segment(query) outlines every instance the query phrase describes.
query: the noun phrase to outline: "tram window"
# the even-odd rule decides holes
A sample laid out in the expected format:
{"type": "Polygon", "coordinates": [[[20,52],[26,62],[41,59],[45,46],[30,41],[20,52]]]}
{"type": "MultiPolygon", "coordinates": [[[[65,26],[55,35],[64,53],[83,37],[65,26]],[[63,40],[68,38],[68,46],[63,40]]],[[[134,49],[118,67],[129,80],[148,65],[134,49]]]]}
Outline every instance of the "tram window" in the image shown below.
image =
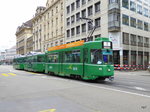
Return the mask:
{"type": "Polygon", "coordinates": [[[57,63],[58,61],[58,53],[54,53],[56,54],[49,54],[48,57],[48,62],[51,63],[57,63]]]}
{"type": "Polygon", "coordinates": [[[91,63],[94,64],[102,64],[102,51],[99,49],[92,49],[91,52],[91,63]]]}
{"type": "Polygon", "coordinates": [[[111,55],[103,55],[103,60],[105,64],[113,64],[113,56],[111,55]]]}
{"type": "Polygon", "coordinates": [[[65,54],[64,58],[64,62],[69,63],[71,62],[72,54],[71,56],[71,51],[66,51],[65,54]]]}
{"type": "Polygon", "coordinates": [[[38,56],[37,59],[38,62],[44,62],[45,60],[43,56],[38,56]]]}
{"type": "Polygon", "coordinates": [[[32,62],[39,62],[34,56],[32,60],[34,61],[32,62]]]}
{"type": "Polygon", "coordinates": [[[65,52],[64,61],[66,63],[80,63],[80,50],[75,50],[73,51],[67,51],[65,52]]]}
{"type": "Polygon", "coordinates": [[[72,62],[75,63],[79,63],[80,61],[80,50],[74,50],[76,51],[72,51],[72,62]]]}

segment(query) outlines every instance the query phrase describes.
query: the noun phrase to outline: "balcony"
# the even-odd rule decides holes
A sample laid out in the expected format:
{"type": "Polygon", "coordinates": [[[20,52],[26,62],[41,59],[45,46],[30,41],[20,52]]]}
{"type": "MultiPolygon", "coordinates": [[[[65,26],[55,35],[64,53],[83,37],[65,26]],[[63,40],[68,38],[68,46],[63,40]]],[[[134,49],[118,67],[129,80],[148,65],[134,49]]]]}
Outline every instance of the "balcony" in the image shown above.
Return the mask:
{"type": "Polygon", "coordinates": [[[115,20],[117,21],[112,21],[108,23],[108,30],[111,32],[120,31],[120,21],[119,21],[115,20]]]}
{"type": "Polygon", "coordinates": [[[120,13],[120,7],[119,3],[112,3],[108,5],[108,11],[110,12],[115,11],[119,11],[120,13]]]}

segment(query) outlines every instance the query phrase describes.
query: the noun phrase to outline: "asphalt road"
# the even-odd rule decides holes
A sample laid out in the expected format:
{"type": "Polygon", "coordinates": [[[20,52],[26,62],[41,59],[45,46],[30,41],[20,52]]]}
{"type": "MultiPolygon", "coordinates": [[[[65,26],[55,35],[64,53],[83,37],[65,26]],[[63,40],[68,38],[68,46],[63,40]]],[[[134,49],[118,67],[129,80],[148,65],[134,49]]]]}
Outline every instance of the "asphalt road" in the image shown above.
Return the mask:
{"type": "Polygon", "coordinates": [[[34,73],[23,71],[15,70],[10,66],[2,66],[1,64],[0,69],[0,112],[150,112],[150,73],[146,71],[130,72],[123,72],[115,71],[115,80],[112,82],[108,80],[100,82],[91,82],[75,80],[72,79],[53,76],[38,73],[34,73]]]}

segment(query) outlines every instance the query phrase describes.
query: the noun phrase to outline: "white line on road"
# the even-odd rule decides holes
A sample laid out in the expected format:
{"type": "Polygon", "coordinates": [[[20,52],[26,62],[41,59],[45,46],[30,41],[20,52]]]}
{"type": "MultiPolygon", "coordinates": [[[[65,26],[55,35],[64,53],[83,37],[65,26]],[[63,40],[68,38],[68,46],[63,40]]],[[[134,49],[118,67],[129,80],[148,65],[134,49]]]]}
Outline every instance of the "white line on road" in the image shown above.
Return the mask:
{"type": "Polygon", "coordinates": [[[146,91],[146,89],[141,87],[134,87],[135,89],[143,91],[146,91]]]}
{"type": "Polygon", "coordinates": [[[102,89],[114,91],[128,94],[139,96],[150,98],[150,96],[148,95],[141,94],[132,92],[124,91],[122,90],[109,88],[105,87],[101,87],[93,85],[81,83],[79,81],[80,84],[89,86],[102,89]]]}
{"type": "MultiPolygon", "coordinates": [[[[118,89],[114,89],[106,87],[101,87],[93,85],[92,85],[85,83],[80,82],[76,82],[72,80],[72,82],[79,83],[83,85],[84,85],[96,88],[108,90],[119,92],[129,94],[143,97],[150,98],[150,96],[148,95],[141,94],[127,91],[120,90],[118,89]]],[[[58,78],[54,78],[52,79],[59,80],[63,80],[68,81],[65,79],[58,79],[60,78],[56,79],[58,78]]]]}

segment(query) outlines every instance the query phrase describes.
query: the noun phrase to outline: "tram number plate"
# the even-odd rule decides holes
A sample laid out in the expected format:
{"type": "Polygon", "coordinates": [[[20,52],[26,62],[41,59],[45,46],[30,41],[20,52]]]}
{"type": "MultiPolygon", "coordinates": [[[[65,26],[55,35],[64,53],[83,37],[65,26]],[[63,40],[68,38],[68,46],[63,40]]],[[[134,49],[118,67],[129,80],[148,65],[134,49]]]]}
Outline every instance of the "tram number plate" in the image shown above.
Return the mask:
{"type": "Polygon", "coordinates": [[[73,67],[73,70],[76,71],[79,69],[77,67],[73,67]]]}
{"type": "Polygon", "coordinates": [[[54,67],[50,66],[49,65],[49,69],[52,69],[54,67]]]}
{"type": "Polygon", "coordinates": [[[102,70],[102,68],[99,68],[99,70],[102,70]]]}

